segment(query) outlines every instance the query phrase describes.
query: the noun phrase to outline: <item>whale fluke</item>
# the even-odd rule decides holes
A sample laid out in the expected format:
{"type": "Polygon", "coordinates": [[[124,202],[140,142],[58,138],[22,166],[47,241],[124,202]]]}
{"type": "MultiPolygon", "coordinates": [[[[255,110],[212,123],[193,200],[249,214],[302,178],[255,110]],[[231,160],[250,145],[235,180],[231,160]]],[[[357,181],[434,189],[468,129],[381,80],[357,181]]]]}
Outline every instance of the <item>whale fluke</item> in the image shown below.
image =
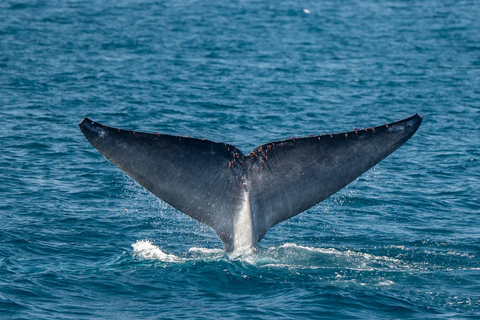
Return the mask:
{"type": "Polygon", "coordinates": [[[416,132],[423,118],[416,114],[409,118],[386,125],[347,132],[277,141],[262,145],[245,155],[236,147],[228,144],[180,136],[138,132],[109,127],[85,118],[78,124],[84,135],[99,152],[120,169],[159,198],[190,217],[213,228],[223,243],[227,252],[239,251],[256,245],[265,235],[269,228],[306,210],[338,191],[404,144],[416,132]]]}

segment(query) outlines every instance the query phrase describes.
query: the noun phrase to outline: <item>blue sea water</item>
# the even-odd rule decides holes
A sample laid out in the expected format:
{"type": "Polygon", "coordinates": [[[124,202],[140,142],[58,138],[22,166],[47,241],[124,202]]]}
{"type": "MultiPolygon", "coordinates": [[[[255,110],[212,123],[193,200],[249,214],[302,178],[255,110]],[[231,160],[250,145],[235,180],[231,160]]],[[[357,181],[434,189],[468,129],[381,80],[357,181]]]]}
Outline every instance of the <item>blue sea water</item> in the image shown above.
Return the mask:
{"type": "Polygon", "coordinates": [[[478,319],[480,315],[480,13],[479,1],[379,1],[375,0],[315,1],[145,1],[140,0],[0,1],[0,319],[385,319],[478,319]],[[163,203],[111,165],[86,140],[76,125],[85,116],[111,126],[203,138],[233,144],[246,153],[261,143],[292,137],[345,131],[399,120],[417,112],[425,117],[419,131],[403,147],[326,201],[271,229],[254,253],[233,257],[226,256],[214,232],[163,203]]]}

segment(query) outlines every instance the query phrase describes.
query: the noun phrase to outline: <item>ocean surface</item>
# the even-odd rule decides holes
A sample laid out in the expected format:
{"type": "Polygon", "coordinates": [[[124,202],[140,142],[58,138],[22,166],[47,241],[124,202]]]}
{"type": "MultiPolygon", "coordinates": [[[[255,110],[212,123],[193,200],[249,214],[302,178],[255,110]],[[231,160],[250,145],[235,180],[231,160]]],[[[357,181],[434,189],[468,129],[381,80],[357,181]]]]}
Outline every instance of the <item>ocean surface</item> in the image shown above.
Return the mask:
{"type": "Polygon", "coordinates": [[[317,1],[165,1],[9,0],[0,2],[0,319],[480,319],[480,1],[430,1],[325,0],[317,1]],[[280,139],[345,131],[392,122],[417,113],[425,117],[417,133],[400,149],[326,201],[271,229],[254,252],[238,256],[227,256],[214,232],[154,197],[102,157],[84,137],[77,126],[83,117],[120,128],[201,138],[237,145],[245,154],[258,145],[280,139]]]}

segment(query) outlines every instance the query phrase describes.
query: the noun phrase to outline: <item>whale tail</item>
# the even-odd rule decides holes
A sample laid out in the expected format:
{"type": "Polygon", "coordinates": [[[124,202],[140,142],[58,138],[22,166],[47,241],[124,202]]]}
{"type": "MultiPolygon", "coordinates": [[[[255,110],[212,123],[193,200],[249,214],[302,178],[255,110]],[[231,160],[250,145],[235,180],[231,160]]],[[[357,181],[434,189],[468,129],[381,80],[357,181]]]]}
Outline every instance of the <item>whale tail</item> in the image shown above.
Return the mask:
{"type": "Polygon", "coordinates": [[[178,136],[130,131],[106,126],[85,118],[78,124],[84,135],[99,152],[120,169],[159,198],[190,217],[213,228],[222,241],[227,252],[235,251],[239,230],[239,215],[248,215],[249,231],[253,246],[259,242],[271,227],[302,212],[327,198],[351,182],[401,146],[416,132],[423,118],[416,114],[406,119],[381,126],[341,133],[278,141],[262,145],[245,155],[236,147],[228,144],[178,136]]]}

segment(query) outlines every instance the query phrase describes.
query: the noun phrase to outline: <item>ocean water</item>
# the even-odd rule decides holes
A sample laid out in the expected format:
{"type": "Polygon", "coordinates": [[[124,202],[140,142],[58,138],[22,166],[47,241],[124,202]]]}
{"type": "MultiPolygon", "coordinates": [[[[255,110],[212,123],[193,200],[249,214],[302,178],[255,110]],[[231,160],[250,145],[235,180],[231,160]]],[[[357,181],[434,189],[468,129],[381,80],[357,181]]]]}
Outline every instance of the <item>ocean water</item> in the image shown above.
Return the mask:
{"type": "Polygon", "coordinates": [[[5,1],[0,2],[0,319],[456,319],[478,319],[480,315],[480,13],[479,1],[379,1],[373,0],[307,1],[93,1],[5,1]],[[111,126],[202,138],[234,144],[246,153],[261,143],[293,137],[344,131],[396,121],[416,113],[425,116],[421,128],[403,147],[326,201],[271,229],[254,252],[238,256],[226,256],[215,233],[155,198],[103,158],[82,135],[77,125],[84,116],[111,126]]]}

